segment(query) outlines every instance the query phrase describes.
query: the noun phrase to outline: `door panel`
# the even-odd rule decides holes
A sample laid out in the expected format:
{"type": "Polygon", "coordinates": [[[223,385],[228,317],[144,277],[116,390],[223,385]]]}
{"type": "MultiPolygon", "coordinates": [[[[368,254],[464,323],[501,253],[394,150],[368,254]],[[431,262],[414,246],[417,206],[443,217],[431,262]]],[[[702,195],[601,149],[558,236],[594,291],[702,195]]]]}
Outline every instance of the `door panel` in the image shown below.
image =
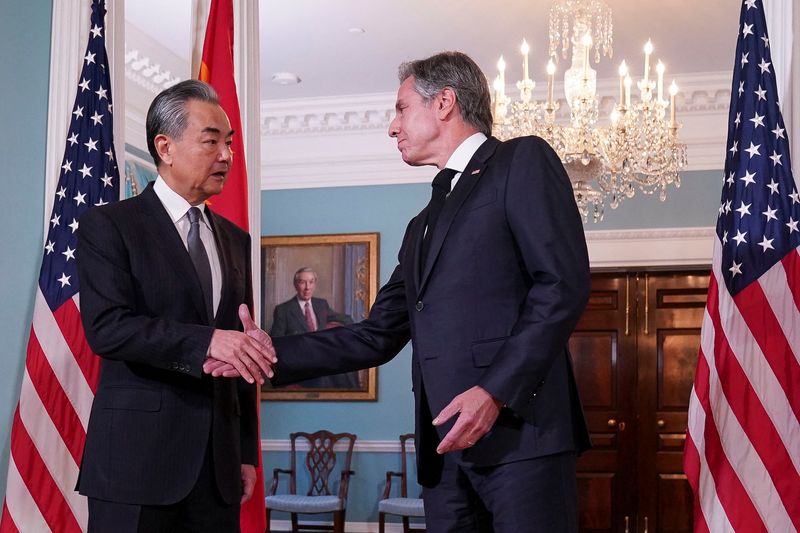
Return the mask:
{"type": "Polygon", "coordinates": [[[631,292],[630,281],[623,275],[598,274],[593,276],[589,303],[569,343],[576,378],[594,447],[580,458],[578,464],[578,479],[580,510],[579,522],[582,532],[607,532],[622,531],[621,517],[631,513],[635,503],[629,485],[634,482],[634,448],[629,427],[632,421],[631,401],[635,382],[635,360],[622,354],[635,352],[636,337],[629,328],[626,336],[626,309],[629,322],[630,306],[626,297],[631,292]]]}
{"type": "Polygon", "coordinates": [[[626,273],[595,273],[592,277],[592,290],[589,303],[569,343],[579,389],[594,447],[577,461],[581,532],[690,532],[692,528],[692,495],[682,470],[682,457],[687,419],[688,400],[693,382],[708,281],[708,274],[692,272],[630,272],[626,273]]]}
{"type": "Polygon", "coordinates": [[[687,422],[688,403],[693,382],[700,342],[700,334],[709,276],[692,273],[647,273],[639,280],[645,284],[639,291],[640,299],[638,310],[643,318],[638,329],[638,405],[641,424],[638,439],[639,470],[638,474],[640,491],[638,507],[639,517],[648,517],[648,530],[652,532],[692,532],[692,498],[691,491],[683,471],[682,458],[687,422]]]}

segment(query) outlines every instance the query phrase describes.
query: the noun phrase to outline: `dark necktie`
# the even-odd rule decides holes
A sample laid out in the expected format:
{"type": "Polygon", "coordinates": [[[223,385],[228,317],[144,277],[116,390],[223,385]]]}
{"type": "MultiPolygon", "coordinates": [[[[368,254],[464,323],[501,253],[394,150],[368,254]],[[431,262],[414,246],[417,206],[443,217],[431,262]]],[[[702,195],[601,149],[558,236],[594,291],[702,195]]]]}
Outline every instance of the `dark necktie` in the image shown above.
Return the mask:
{"type": "Polygon", "coordinates": [[[427,228],[423,241],[423,245],[421,263],[424,267],[430,246],[430,242],[437,222],[448,195],[451,190],[451,181],[458,171],[450,168],[443,168],[434,178],[432,184],[432,192],[431,199],[428,205],[427,228]]]}
{"type": "Polygon", "coordinates": [[[213,309],[213,291],[212,278],[210,264],[207,252],[200,237],[200,232],[199,223],[201,215],[200,209],[196,207],[191,207],[187,213],[190,223],[190,227],[187,240],[188,250],[190,256],[193,263],[201,285],[207,313],[210,322],[214,316],[213,309]]]}
{"type": "Polygon", "coordinates": [[[316,323],[311,308],[310,303],[307,301],[304,306],[304,314],[306,323],[309,331],[316,331],[316,323]]]}

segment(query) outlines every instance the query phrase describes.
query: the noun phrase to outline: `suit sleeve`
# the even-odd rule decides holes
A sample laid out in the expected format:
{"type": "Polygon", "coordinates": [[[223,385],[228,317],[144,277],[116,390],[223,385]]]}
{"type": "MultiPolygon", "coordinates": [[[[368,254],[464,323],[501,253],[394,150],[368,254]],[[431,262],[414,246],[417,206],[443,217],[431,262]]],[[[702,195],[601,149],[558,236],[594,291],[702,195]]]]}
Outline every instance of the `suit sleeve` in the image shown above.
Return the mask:
{"type": "Polygon", "coordinates": [[[399,256],[401,260],[388,281],[379,291],[366,319],[356,324],[309,333],[272,339],[278,358],[272,383],[277,386],[320,376],[336,374],[369,368],[389,362],[410,340],[410,326],[403,273],[402,256],[408,234],[408,229],[399,256]]]}
{"type": "MultiPolygon", "coordinates": [[[[237,389],[241,413],[240,426],[241,451],[242,463],[257,466],[260,462],[260,433],[258,408],[259,402],[258,392],[260,388],[255,384],[249,384],[242,378],[236,378],[237,389]]],[[[249,234],[243,252],[246,257],[246,273],[245,302],[253,317],[253,302],[252,267],[250,249],[251,243],[249,234]]],[[[214,378],[218,380],[227,378],[214,378]]]]}
{"type": "Polygon", "coordinates": [[[103,209],[91,209],[81,217],[78,233],[77,252],[77,264],[80,283],[80,298],[81,316],[88,343],[95,353],[105,358],[145,364],[168,370],[175,370],[179,366],[190,369],[190,374],[199,378],[202,374],[202,366],[214,329],[209,326],[181,322],[166,318],[139,314],[136,308],[137,286],[131,272],[129,258],[133,250],[128,250],[113,218],[103,209]]]}
{"type": "Polygon", "coordinates": [[[590,286],[589,263],[582,223],[576,206],[570,181],[558,157],[546,142],[537,138],[527,138],[517,145],[510,167],[505,199],[507,220],[526,270],[531,278],[531,285],[518,318],[509,338],[499,351],[479,384],[525,419],[531,408],[530,401],[543,383],[554,360],[558,357],[566,357],[566,344],[588,301],[590,286]]]}

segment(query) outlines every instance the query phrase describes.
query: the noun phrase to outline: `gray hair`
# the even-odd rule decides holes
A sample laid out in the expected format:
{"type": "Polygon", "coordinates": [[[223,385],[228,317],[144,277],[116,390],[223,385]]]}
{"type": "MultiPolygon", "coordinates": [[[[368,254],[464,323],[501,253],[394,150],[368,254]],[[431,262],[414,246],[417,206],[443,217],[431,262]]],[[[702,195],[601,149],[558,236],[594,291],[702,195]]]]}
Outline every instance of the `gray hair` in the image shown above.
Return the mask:
{"type": "Polygon", "coordinates": [[[411,76],[415,77],[415,90],[423,99],[426,104],[447,86],[453,89],[463,120],[488,136],[491,136],[492,124],[491,99],[487,80],[478,65],[468,56],[460,52],[443,52],[424,59],[411,61],[400,64],[398,76],[401,83],[411,76]]]}
{"type": "Polygon", "coordinates": [[[308,272],[313,274],[314,276],[314,280],[318,279],[317,278],[317,274],[312,268],[308,267],[301,267],[295,272],[293,280],[293,283],[297,283],[300,274],[308,272]]]}
{"type": "Polygon", "coordinates": [[[149,107],[146,119],[146,137],[148,150],[158,168],[161,160],[155,147],[155,137],[160,134],[167,135],[179,141],[187,125],[188,113],[186,109],[186,103],[190,100],[196,100],[220,105],[216,91],[207,83],[193,79],[180,82],[166,89],[157,95],[149,107]]]}

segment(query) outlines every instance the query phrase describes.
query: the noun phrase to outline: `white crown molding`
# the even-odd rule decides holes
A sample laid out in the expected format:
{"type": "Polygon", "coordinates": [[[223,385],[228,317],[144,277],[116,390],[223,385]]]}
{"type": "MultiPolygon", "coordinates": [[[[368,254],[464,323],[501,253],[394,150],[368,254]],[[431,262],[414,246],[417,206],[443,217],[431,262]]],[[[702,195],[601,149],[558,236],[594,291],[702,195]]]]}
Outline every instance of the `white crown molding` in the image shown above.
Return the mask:
{"type": "MultiPolygon", "coordinates": [[[[261,125],[262,147],[261,190],[295,189],[317,187],[356,186],[427,182],[431,175],[430,169],[414,169],[403,164],[387,134],[389,123],[394,114],[395,93],[373,93],[357,95],[300,99],[266,100],[261,102],[261,125]]],[[[723,166],[727,127],[727,113],[730,97],[730,73],[724,72],[676,75],[681,84],[681,91],[678,96],[678,117],[682,125],[680,136],[688,146],[688,171],[719,169],[723,166]]],[[[606,116],[614,101],[612,95],[618,86],[617,80],[598,81],[601,98],[601,116],[606,116]]],[[[567,108],[562,100],[560,114],[566,119],[567,108]]]]}
{"type": "Polygon", "coordinates": [[[591,269],[605,269],[637,267],[680,266],[710,266],[712,257],[713,243],[715,227],[693,227],[691,228],[674,228],[639,230],[619,230],[607,231],[593,230],[585,232],[591,269]]]}

